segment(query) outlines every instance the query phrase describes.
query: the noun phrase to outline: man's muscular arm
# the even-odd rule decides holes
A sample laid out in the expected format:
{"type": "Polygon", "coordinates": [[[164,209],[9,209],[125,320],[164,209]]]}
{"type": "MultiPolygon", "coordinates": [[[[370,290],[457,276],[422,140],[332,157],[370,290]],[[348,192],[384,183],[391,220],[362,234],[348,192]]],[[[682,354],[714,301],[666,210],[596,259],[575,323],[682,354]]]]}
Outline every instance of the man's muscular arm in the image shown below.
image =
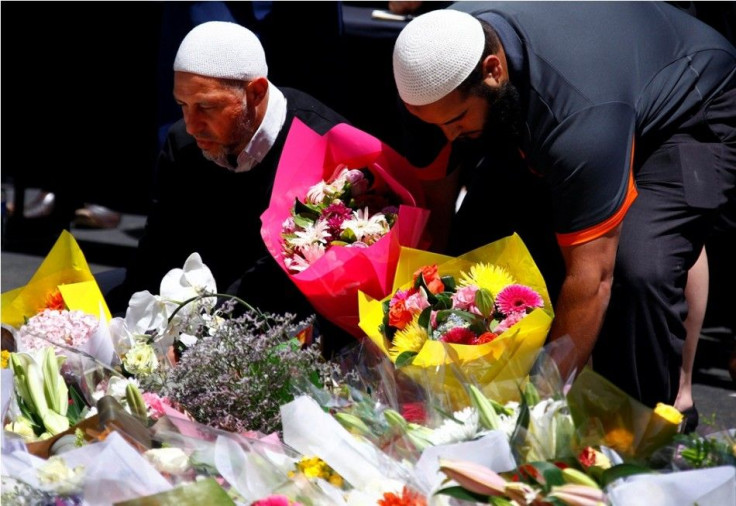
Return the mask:
{"type": "Polygon", "coordinates": [[[605,235],[583,244],[561,248],[566,267],[566,274],[555,310],[555,317],[549,336],[551,341],[569,334],[575,346],[576,353],[572,356],[555,356],[562,378],[566,378],[575,370],[580,373],[590,357],[598,336],[609,302],[616,254],[621,228],[620,224],[605,235]]]}

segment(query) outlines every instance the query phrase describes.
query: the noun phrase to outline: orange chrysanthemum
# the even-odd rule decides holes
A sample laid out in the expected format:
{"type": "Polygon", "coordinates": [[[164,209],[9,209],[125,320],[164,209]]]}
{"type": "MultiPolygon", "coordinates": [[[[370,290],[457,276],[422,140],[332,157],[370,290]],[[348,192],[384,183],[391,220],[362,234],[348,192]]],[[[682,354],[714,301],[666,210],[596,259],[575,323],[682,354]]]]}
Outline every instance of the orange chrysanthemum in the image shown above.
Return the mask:
{"type": "Polygon", "coordinates": [[[58,289],[54,289],[51,293],[47,294],[46,299],[44,305],[40,310],[47,309],[61,311],[66,309],[65,303],[63,297],[61,293],[58,289]]]}
{"type": "Polygon", "coordinates": [[[401,496],[394,493],[388,492],[384,494],[383,498],[378,501],[378,506],[427,506],[426,498],[422,495],[404,486],[401,496]]]}

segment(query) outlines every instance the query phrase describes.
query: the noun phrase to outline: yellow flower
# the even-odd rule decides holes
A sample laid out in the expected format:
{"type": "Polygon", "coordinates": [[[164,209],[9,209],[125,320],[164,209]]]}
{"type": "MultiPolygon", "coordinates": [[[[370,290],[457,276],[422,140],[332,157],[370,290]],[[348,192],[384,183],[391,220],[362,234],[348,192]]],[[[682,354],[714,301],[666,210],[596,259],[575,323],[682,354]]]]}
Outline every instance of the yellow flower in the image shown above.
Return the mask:
{"type": "Polygon", "coordinates": [[[396,332],[393,338],[392,346],[389,350],[389,355],[394,362],[403,352],[411,351],[412,352],[419,352],[428,337],[426,330],[418,324],[418,316],[414,316],[416,317],[403,329],[396,332]]]}
{"type": "MultiPolygon", "coordinates": [[[[303,457],[296,465],[297,469],[306,477],[312,479],[320,478],[325,480],[335,486],[339,487],[343,487],[343,478],[332,469],[328,464],[318,457],[303,457]]],[[[293,472],[289,472],[288,475],[293,478],[296,474],[293,472]]]]}
{"type": "Polygon", "coordinates": [[[674,425],[679,425],[683,421],[684,415],[678,410],[674,407],[660,402],[655,406],[654,413],[660,417],[674,425]]]}
{"type": "Polygon", "coordinates": [[[462,272],[462,278],[459,282],[460,286],[476,285],[480,288],[484,288],[490,291],[494,298],[505,287],[516,282],[513,276],[504,268],[496,265],[483,263],[479,263],[472,266],[469,273],[462,272]]]}
{"type": "Polygon", "coordinates": [[[9,361],[10,357],[10,352],[7,350],[2,350],[1,355],[2,355],[1,360],[2,360],[1,364],[1,368],[4,369],[8,368],[9,361]]]}
{"type": "Polygon", "coordinates": [[[335,474],[330,475],[328,479],[328,482],[334,486],[340,488],[342,488],[344,484],[344,480],[343,479],[340,475],[335,473],[335,474]]]}

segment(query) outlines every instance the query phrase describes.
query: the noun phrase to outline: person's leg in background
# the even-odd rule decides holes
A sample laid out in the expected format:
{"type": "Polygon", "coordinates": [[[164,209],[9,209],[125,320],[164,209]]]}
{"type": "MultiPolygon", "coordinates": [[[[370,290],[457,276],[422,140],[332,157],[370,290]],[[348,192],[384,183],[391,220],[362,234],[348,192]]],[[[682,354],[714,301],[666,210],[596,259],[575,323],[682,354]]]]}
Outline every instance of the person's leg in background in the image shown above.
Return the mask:
{"type": "Polygon", "coordinates": [[[674,406],[685,415],[685,425],[684,432],[688,433],[694,431],[698,424],[698,413],[695,407],[692,391],[693,370],[698,341],[701,333],[707,305],[709,282],[709,271],[706,251],[704,247],[698,259],[688,272],[687,284],[685,288],[685,296],[688,306],[688,314],[684,323],[686,331],[686,336],[682,354],[682,364],[680,370],[680,380],[678,393],[674,406]]]}

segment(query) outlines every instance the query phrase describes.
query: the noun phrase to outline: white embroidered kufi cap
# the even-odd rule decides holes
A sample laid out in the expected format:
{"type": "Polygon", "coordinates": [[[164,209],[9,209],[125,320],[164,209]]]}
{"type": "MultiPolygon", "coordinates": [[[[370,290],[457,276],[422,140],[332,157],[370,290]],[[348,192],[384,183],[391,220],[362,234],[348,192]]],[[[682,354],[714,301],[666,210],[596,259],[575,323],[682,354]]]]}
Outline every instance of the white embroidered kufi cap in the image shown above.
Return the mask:
{"type": "Polygon", "coordinates": [[[260,77],[267,77],[268,68],[263,47],[255,34],[246,28],[236,23],[217,21],[213,21],[199,24],[189,32],[180,44],[174,63],[173,70],[192,73],[210,77],[241,80],[247,81],[260,77]]]}
{"type": "Polygon", "coordinates": [[[418,106],[433,103],[450,93],[466,79],[479,62],[485,46],[485,36],[480,22],[470,14],[450,9],[439,9],[421,15],[414,19],[401,31],[394,46],[393,59],[393,71],[399,95],[405,103],[418,106]]]}

